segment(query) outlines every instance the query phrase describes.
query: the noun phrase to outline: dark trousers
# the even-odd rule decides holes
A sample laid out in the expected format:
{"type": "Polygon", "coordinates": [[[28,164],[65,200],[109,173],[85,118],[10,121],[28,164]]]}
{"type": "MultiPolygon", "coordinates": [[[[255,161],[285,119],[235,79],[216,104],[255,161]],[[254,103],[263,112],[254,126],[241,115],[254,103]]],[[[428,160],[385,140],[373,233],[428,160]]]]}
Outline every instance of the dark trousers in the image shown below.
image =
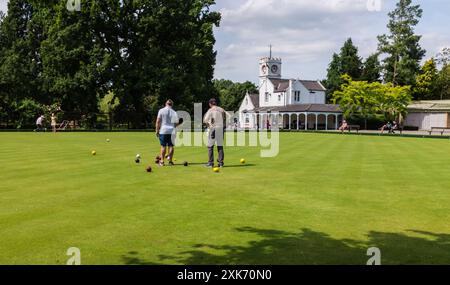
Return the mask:
{"type": "Polygon", "coordinates": [[[219,165],[223,165],[224,163],[224,128],[214,128],[209,131],[208,145],[208,156],[209,160],[207,164],[214,165],[214,147],[217,143],[218,155],[218,159],[219,165]]]}
{"type": "MultiPolygon", "coordinates": [[[[224,163],[224,147],[222,146],[217,146],[218,152],[218,159],[219,165],[223,165],[224,163]]],[[[209,160],[208,164],[213,165],[214,165],[214,146],[210,147],[208,147],[208,154],[209,160]]]]}

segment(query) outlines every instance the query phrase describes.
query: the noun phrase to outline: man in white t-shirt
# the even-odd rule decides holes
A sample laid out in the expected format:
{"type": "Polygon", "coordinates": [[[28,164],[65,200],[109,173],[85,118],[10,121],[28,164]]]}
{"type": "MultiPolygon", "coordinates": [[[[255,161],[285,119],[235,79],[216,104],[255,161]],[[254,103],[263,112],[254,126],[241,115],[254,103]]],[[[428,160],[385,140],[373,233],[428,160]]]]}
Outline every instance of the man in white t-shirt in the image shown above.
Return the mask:
{"type": "Polygon", "coordinates": [[[161,148],[160,155],[160,160],[159,165],[164,167],[164,161],[166,153],[166,148],[168,148],[168,157],[169,165],[173,165],[174,145],[175,145],[176,129],[182,122],[178,117],[177,113],[173,109],[174,104],[172,100],[167,100],[165,108],[159,109],[156,125],[156,134],[160,141],[161,148]]]}

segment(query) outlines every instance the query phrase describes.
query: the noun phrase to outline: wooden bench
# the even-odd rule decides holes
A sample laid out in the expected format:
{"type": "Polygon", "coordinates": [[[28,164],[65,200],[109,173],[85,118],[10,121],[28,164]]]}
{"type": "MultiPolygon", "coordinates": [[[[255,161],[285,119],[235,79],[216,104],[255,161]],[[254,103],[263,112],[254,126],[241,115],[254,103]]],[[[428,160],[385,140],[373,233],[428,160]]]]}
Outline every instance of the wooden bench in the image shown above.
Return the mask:
{"type": "Polygon", "coordinates": [[[404,129],[404,127],[402,126],[398,126],[398,127],[394,129],[393,127],[389,132],[391,134],[395,134],[396,131],[397,133],[397,131],[401,133],[399,134],[402,134],[404,129]]]}
{"type": "Polygon", "coordinates": [[[430,131],[428,131],[431,136],[433,132],[440,132],[441,134],[441,136],[443,136],[445,132],[450,130],[450,128],[438,127],[432,127],[430,131]]]}
{"type": "Polygon", "coordinates": [[[349,134],[352,130],[356,130],[356,131],[358,134],[361,128],[360,125],[349,125],[348,128],[347,127],[349,134]]]}

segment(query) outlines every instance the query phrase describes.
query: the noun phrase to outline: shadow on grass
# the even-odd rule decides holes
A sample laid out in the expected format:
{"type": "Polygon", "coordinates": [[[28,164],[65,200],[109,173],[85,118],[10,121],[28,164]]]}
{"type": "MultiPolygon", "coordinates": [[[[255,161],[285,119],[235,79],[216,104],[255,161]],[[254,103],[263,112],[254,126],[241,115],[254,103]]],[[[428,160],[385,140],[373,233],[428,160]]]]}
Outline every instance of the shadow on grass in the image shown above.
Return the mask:
{"type": "Polygon", "coordinates": [[[224,168],[234,168],[249,167],[254,167],[257,165],[253,164],[242,164],[238,165],[225,165],[224,168]]]}
{"type": "MultiPolygon", "coordinates": [[[[224,168],[233,168],[248,167],[252,167],[257,166],[254,164],[245,164],[233,165],[229,165],[225,164],[224,168]]],[[[206,163],[189,163],[188,166],[205,166],[203,167],[207,168],[206,165],[208,163],[204,162],[206,163]]],[[[179,166],[186,167],[182,164],[184,163],[178,163],[173,166],[179,166]]]]}
{"type": "Polygon", "coordinates": [[[170,264],[201,265],[215,264],[222,265],[236,264],[243,265],[281,265],[348,264],[365,265],[368,259],[367,249],[371,247],[380,247],[382,264],[450,264],[450,235],[416,231],[409,231],[414,237],[398,233],[369,232],[367,241],[361,241],[345,239],[335,239],[326,234],[307,229],[303,229],[298,233],[275,230],[259,229],[248,227],[236,229],[237,234],[258,236],[245,245],[222,245],[200,244],[193,245],[191,250],[181,252],[174,256],[159,255],[157,261],[148,261],[135,252],[125,255],[121,258],[125,264],[142,265],[155,265],[159,263],[170,264]]]}

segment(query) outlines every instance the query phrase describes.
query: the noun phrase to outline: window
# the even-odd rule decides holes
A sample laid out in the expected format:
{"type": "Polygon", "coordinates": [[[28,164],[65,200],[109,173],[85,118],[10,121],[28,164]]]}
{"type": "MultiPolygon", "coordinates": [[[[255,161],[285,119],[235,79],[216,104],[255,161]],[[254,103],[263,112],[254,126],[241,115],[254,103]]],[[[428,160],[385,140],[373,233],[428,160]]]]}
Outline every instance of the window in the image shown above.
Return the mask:
{"type": "Polygon", "coordinates": [[[278,97],[278,101],[281,102],[281,94],[279,94],[278,97]]]}
{"type": "Polygon", "coordinates": [[[294,94],[294,101],[296,102],[300,102],[300,91],[295,91],[294,94]]]}
{"type": "Polygon", "coordinates": [[[246,103],[244,104],[248,105],[248,99],[247,97],[245,101],[246,103]]]}
{"type": "Polygon", "coordinates": [[[269,94],[267,91],[265,94],[265,101],[266,103],[269,102],[269,94]]]}
{"type": "Polygon", "coordinates": [[[247,124],[251,123],[250,122],[249,114],[246,114],[245,117],[245,123],[247,124]]]}

